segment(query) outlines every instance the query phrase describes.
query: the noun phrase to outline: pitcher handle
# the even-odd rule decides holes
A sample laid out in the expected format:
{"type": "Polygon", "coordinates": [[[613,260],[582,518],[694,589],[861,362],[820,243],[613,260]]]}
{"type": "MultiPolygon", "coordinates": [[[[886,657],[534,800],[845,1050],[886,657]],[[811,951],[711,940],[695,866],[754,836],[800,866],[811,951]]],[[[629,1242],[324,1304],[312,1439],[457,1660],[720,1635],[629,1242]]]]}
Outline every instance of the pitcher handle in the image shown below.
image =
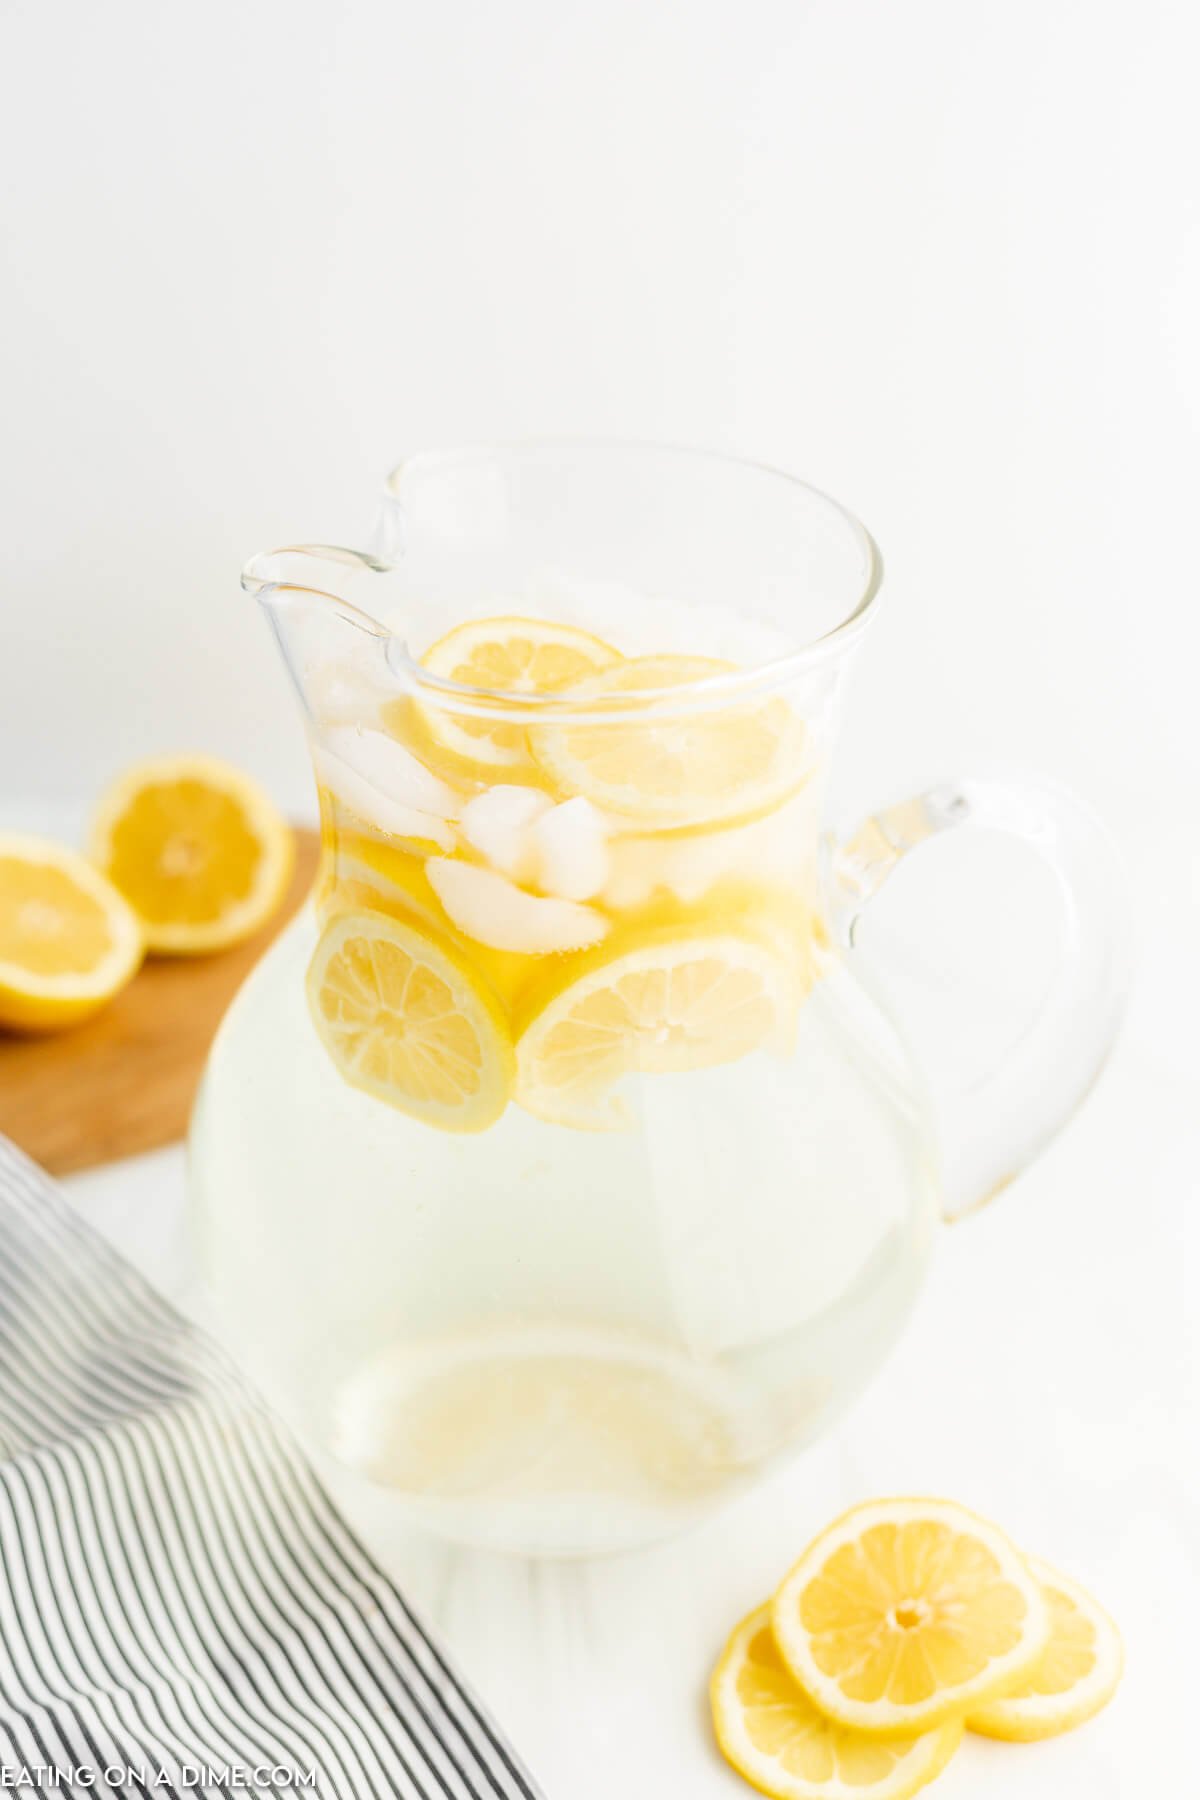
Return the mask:
{"type": "Polygon", "coordinates": [[[904,856],[937,834],[962,828],[1013,835],[1044,859],[1053,875],[1061,907],[1062,947],[1060,962],[1036,1017],[1000,1065],[958,1095],[944,1146],[945,1214],[952,1220],[985,1204],[1026,1166],[1075,1112],[1097,1078],[1115,1038],[1126,995],[1131,933],[1124,870],[1110,833],[1082,803],[1045,779],[978,777],[946,783],[871,816],[832,855],[833,890],[842,936],[851,945],[860,912],[904,856]]]}

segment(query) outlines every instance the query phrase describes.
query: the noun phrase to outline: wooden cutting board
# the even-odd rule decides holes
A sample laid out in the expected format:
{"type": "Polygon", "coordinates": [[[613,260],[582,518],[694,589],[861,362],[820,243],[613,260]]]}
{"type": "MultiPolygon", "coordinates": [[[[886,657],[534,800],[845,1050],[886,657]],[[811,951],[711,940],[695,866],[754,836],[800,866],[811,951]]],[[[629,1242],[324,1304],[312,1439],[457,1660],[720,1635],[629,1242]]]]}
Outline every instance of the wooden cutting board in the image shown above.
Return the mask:
{"type": "Polygon", "coordinates": [[[318,840],[313,832],[297,831],[297,865],[284,906],[265,929],[243,944],[205,958],[150,958],[131,984],[95,1018],[71,1030],[42,1038],[0,1034],[0,1128],[48,1171],[63,1175],[182,1140],[207,1053],[219,1022],[245,976],[306,897],[316,869],[318,840]]]}

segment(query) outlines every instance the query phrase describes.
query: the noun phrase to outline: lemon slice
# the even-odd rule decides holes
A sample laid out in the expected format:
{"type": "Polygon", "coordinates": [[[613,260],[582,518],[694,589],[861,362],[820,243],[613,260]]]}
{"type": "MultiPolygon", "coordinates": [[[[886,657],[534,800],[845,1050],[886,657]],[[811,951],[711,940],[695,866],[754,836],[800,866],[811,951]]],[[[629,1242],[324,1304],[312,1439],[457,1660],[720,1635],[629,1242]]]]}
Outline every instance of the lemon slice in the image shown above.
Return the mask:
{"type": "Polygon", "coordinates": [[[1034,1669],[1000,1697],[968,1714],[968,1729],[983,1736],[1017,1741],[1032,1741],[1065,1733],[1095,1716],[1113,1698],[1123,1670],[1123,1649],[1116,1625],[1085,1590],[1046,1564],[1029,1557],[1028,1565],[1041,1585],[1050,1613],[1050,1640],[1034,1669]]]}
{"type": "Polygon", "coordinates": [[[100,801],[90,834],[92,856],[140,917],[148,950],[179,954],[203,953],[238,943],[263,925],[282,901],[295,862],[293,833],[258,784],[226,763],[205,756],[185,755],[150,759],[134,765],[111,785],[100,801]]]}
{"type": "MultiPolygon", "coordinates": [[[[758,700],[728,701],[689,713],[648,701],[644,709],[614,707],[611,717],[590,724],[550,723],[530,729],[529,744],[536,758],[562,793],[582,794],[610,812],[661,827],[710,825],[734,819],[745,820],[772,810],[792,794],[808,774],[805,727],[788,701],[778,696],[758,700]]],[[[703,657],[656,656],[631,659],[571,684],[563,693],[581,706],[686,686],[735,671],[735,665],[703,657]]]]}
{"type": "Polygon", "coordinates": [[[764,942],[746,932],[700,928],[689,932],[651,932],[644,937],[570,959],[567,978],[557,971],[523,995],[518,1023],[516,1099],[545,1120],[586,1129],[620,1129],[627,1121],[627,1111],[615,1087],[628,1075],[692,1071],[735,1061],[764,1045],[781,1046],[795,1012],[796,984],[792,969],[764,942]]]}
{"type": "Polygon", "coordinates": [[[66,847],[25,835],[0,834],[0,1024],[30,1031],[54,1030],[80,1021],[97,1010],[127,983],[140,965],[143,949],[142,931],[135,914],[115,888],[86,859],[66,847]]]}
{"type": "Polygon", "coordinates": [[[494,997],[450,947],[412,923],[373,910],[336,913],[326,925],[309,965],[306,984],[310,1010],[321,1042],[346,1082],[422,1121],[449,1131],[474,1132],[488,1128],[505,1109],[512,1081],[513,1053],[503,1012],[494,997]]]}
{"type": "MultiPolygon", "coordinates": [[[[523,617],[507,616],[463,623],[434,644],[420,660],[429,673],[458,683],[514,696],[554,691],[620,662],[620,653],[597,637],[572,626],[523,617]]],[[[486,779],[532,767],[526,732],[521,724],[456,713],[435,703],[418,705],[414,710],[430,739],[461,762],[465,771],[486,779]]]]}
{"type": "Polygon", "coordinates": [[[735,1769],[763,1793],[779,1800],[906,1800],[943,1771],[961,1741],[964,1729],[959,1719],[947,1720],[921,1736],[877,1739],[849,1729],[825,1717],[790,1676],[771,1631],[769,1604],[748,1616],[732,1633],[712,1679],[710,1694],[715,1733],[722,1752],[735,1769]]]}
{"type": "Polygon", "coordinates": [[[894,1498],[857,1506],[818,1537],[785,1579],[773,1600],[773,1629],[787,1667],[825,1714],[855,1729],[873,1733],[922,1732],[946,1718],[974,1710],[1033,1669],[1048,1639],[1049,1615],[1040,1587],[1020,1554],[1000,1530],[953,1502],[894,1498]]]}

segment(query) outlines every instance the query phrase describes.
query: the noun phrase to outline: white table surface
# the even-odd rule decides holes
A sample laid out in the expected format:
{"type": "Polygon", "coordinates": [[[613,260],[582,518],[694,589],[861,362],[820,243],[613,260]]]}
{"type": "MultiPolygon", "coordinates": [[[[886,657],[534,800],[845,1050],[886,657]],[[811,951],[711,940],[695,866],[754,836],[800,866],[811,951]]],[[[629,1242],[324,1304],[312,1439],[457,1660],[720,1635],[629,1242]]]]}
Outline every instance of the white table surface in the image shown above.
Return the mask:
{"type": "MultiPolygon", "coordinates": [[[[1200,1617],[1200,1343],[1196,1327],[1200,1263],[1200,1139],[1195,1022],[1200,1013],[1200,957],[1193,936],[1198,857],[1186,828],[1160,825],[1130,847],[1148,919],[1151,890],[1159,894],[1154,934],[1144,931],[1134,1003],[1116,1054],[1081,1114],[1031,1171],[987,1212],[945,1232],[908,1334],[866,1395],[824,1443],[695,1533],[650,1552],[584,1564],[534,1564],[460,1551],[396,1526],[383,1507],[339,1496],[373,1550],[436,1626],[554,1800],[733,1800],[749,1791],[725,1768],[710,1741],[704,1695],[707,1672],[729,1626],[770,1590],[813,1532],[846,1505],[874,1495],[921,1491],[955,1497],[998,1519],[1023,1544],[1092,1586],[1122,1625],[1129,1658],[1123,1689],[1107,1714],[1075,1735],[1041,1746],[1007,1747],[969,1739],[936,1790],[948,1800],[1011,1800],[1017,1781],[1022,1800],[1139,1800],[1200,1790],[1195,1743],[1196,1620],[1200,1617]]],[[[73,1203],[164,1290],[190,1311],[203,1305],[186,1250],[184,1155],[172,1149],[69,1181],[73,1203]]]]}

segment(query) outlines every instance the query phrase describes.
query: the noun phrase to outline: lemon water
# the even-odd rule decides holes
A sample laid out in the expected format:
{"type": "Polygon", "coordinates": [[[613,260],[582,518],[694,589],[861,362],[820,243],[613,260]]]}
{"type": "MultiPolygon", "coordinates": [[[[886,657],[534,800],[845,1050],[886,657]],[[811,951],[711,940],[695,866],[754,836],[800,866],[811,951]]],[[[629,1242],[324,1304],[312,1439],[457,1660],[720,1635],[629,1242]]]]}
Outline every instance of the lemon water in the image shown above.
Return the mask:
{"type": "Polygon", "coordinates": [[[194,1182],[205,1265],[257,1378],[315,1451],[396,1497],[414,1518],[462,1540],[512,1551],[563,1555],[623,1548],[675,1530],[818,1432],[881,1359],[906,1314],[927,1254],[936,1185],[925,1103],[902,1043],[830,941],[821,876],[820,829],[834,690],[822,665],[800,683],[741,683],[739,667],[756,652],[736,615],[607,598],[603,613],[413,607],[405,643],[306,604],[279,629],[308,719],[321,804],[322,855],[312,908],[253,974],[218,1034],[193,1130],[194,1182]],[[686,639],[707,625],[703,656],[686,639]]]}
{"type": "Polygon", "coordinates": [[[393,1492],[414,1518],[462,1540],[514,1551],[567,1554],[615,1549],[673,1531],[821,1429],[887,1351],[920,1280],[935,1211],[935,1172],[920,1091],[903,1047],[868,994],[833,960],[800,1008],[792,1044],[715,1067],[632,1077],[625,1090],[632,1115],[625,1130],[584,1134],[511,1105],[489,1131],[468,1136],[432,1129],[344,1081],[317,1037],[304,994],[317,924],[304,916],[258,966],[224,1023],[211,1056],[193,1131],[193,1179],[203,1262],[254,1374],[313,1449],[393,1492]]]}

